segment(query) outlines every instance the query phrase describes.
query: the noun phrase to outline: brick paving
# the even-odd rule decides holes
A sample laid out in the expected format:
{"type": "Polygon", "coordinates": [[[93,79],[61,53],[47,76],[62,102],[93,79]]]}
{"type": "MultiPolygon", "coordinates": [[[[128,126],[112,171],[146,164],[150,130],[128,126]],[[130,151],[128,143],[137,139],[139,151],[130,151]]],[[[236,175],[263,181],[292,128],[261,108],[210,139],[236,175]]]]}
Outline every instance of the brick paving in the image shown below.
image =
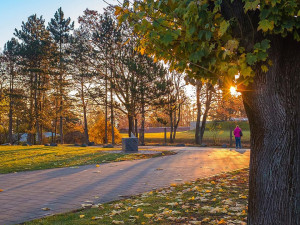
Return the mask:
{"type": "Polygon", "coordinates": [[[0,194],[0,224],[5,225],[16,224],[50,215],[69,211],[81,208],[81,204],[94,203],[102,203],[149,191],[156,188],[160,188],[168,186],[172,183],[179,183],[213,175],[224,172],[246,167],[249,165],[249,150],[238,152],[227,149],[199,148],[193,147],[147,147],[164,150],[175,150],[178,154],[170,156],[141,160],[102,164],[98,167],[91,165],[68,168],[60,168],[0,175],[0,188],[4,190],[0,194]],[[42,209],[48,208],[51,209],[46,211],[42,209]]]}

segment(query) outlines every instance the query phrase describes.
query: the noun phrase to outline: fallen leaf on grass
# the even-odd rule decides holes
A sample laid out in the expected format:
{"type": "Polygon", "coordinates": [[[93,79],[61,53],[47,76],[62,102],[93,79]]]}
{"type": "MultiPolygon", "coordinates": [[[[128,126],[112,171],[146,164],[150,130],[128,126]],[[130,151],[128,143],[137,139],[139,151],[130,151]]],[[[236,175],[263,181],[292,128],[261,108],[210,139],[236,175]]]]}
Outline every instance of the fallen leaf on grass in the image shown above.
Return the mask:
{"type": "Polygon", "coordinates": [[[124,224],[124,221],[120,221],[114,220],[113,219],[112,224],[124,224]]]}
{"type": "Polygon", "coordinates": [[[101,216],[95,216],[90,219],[94,220],[103,219],[103,217],[101,216]]]}
{"type": "Polygon", "coordinates": [[[239,195],[239,198],[243,199],[247,199],[247,196],[241,195],[239,195]]]}
{"type": "Polygon", "coordinates": [[[195,198],[193,195],[192,197],[188,199],[188,200],[192,201],[196,199],[195,198]]]}
{"type": "Polygon", "coordinates": [[[139,212],[144,211],[140,208],[139,208],[135,211],[139,212]]]}
{"type": "Polygon", "coordinates": [[[80,218],[84,218],[86,216],[84,215],[79,215],[80,218]]]}
{"type": "Polygon", "coordinates": [[[202,222],[207,222],[211,220],[211,219],[207,217],[203,219],[202,222]]]}
{"type": "Polygon", "coordinates": [[[222,219],[217,223],[220,224],[226,224],[225,220],[223,219],[222,219]]]}
{"type": "Polygon", "coordinates": [[[150,218],[154,216],[154,214],[144,214],[145,217],[150,218]]]}
{"type": "Polygon", "coordinates": [[[189,221],[190,224],[201,224],[201,221],[189,221]]]}
{"type": "Polygon", "coordinates": [[[177,202],[171,202],[173,203],[168,203],[166,204],[173,207],[178,205],[178,203],[177,202]]]}

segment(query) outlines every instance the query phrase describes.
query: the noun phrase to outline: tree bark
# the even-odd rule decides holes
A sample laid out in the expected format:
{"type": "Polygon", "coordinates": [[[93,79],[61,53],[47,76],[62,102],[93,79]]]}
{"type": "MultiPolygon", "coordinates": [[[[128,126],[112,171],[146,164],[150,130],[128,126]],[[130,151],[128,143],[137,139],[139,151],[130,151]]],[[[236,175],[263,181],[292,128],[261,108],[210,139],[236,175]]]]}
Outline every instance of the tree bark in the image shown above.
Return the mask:
{"type": "Polygon", "coordinates": [[[107,69],[107,64],[106,66],[105,81],[105,131],[104,144],[107,144],[108,142],[108,92],[107,94],[108,90],[107,69]]]}
{"type": "Polygon", "coordinates": [[[144,97],[142,94],[141,109],[142,109],[141,112],[141,124],[140,139],[139,137],[140,143],[141,145],[145,145],[144,132],[145,134],[145,106],[144,97]]]}
{"type": "Polygon", "coordinates": [[[253,225],[265,224],[300,225],[300,113],[300,45],[290,37],[284,38],[272,36],[271,47],[269,53],[269,58],[273,61],[273,65],[266,74],[257,69],[254,81],[250,86],[246,87],[248,91],[243,91],[243,98],[246,111],[249,119],[251,134],[250,178],[249,183],[248,224],[253,225]]]}
{"type": "Polygon", "coordinates": [[[135,120],[135,136],[138,137],[138,121],[136,117],[135,120]]]}
{"type": "Polygon", "coordinates": [[[170,143],[174,143],[173,136],[173,112],[171,111],[169,115],[170,119],[170,143]]]}
{"type": "Polygon", "coordinates": [[[88,126],[87,121],[87,114],[86,105],[84,97],[84,90],[83,81],[81,81],[81,98],[83,107],[84,123],[84,132],[85,142],[88,146],[89,142],[88,126]]]}
{"type": "Polygon", "coordinates": [[[206,95],[205,110],[203,116],[200,130],[199,139],[199,144],[202,144],[203,140],[203,138],[206,126],[207,119],[211,104],[213,92],[213,89],[210,83],[207,83],[206,91],[206,95]]]}
{"type": "Polygon", "coordinates": [[[59,81],[60,89],[60,109],[59,107],[60,115],[60,140],[61,144],[64,144],[63,127],[63,96],[63,79],[62,62],[62,40],[60,37],[60,66],[59,64],[60,70],[60,83],[59,81]]]}
{"type": "Polygon", "coordinates": [[[128,123],[129,127],[128,132],[129,137],[131,137],[131,133],[133,133],[134,121],[134,119],[132,115],[130,114],[128,114],[128,123]]]}
{"type": "Polygon", "coordinates": [[[115,139],[114,128],[114,118],[113,103],[113,84],[112,80],[110,84],[111,86],[111,95],[110,93],[111,97],[110,95],[111,99],[111,131],[112,141],[112,145],[116,144],[115,143],[115,139]]]}
{"type": "Polygon", "coordinates": [[[176,117],[176,110],[174,113],[175,117],[174,115],[174,127],[173,136],[173,140],[174,142],[176,138],[176,134],[178,126],[180,121],[181,115],[181,104],[179,104],[178,109],[178,117],[176,117]]]}
{"type": "Polygon", "coordinates": [[[196,123],[195,138],[195,142],[196,144],[200,144],[200,127],[201,111],[201,105],[200,96],[202,87],[202,83],[197,83],[196,86],[196,96],[197,112],[197,119],[196,123]]]}
{"type": "Polygon", "coordinates": [[[13,144],[13,110],[14,100],[12,96],[13,95],[14,87],[14,71],[12,66],[11,65],[10,74],[11,72],[10,81],[10,94],[9,99],[10,97],[9,106],[9,143],[12,144],[13,144]]]}

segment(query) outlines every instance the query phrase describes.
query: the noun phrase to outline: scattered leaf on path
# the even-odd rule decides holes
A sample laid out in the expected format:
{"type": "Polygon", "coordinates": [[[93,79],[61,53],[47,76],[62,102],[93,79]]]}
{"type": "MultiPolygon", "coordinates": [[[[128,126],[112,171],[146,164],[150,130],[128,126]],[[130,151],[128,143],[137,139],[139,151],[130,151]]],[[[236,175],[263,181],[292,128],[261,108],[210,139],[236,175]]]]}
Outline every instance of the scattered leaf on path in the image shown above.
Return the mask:
{"type": "Polygon", "coordinates": [[[47,207],[46,207],[41,209],[44,211],[49,211],[51,209],[47,207]]]}

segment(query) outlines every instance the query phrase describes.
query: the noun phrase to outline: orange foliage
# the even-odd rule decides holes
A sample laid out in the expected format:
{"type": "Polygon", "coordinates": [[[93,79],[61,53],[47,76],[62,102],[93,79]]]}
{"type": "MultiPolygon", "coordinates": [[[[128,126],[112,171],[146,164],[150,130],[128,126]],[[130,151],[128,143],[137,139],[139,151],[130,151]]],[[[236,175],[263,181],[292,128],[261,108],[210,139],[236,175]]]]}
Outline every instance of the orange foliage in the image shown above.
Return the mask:
{"type": "MultiPolygon", "coordinates": [[[[91,142],[94,142],[98,144],[102,144],[104,143],[105,133],[105,120],[104,116],[100,115],[96,120],[92,127],[89,130],[89,138],[91,142]]],[[[122,138],[118,130],[119,129],[114,128],[115,143],[120,143],[122,138]]],[[[108,142],[111,142],[112,138],[111,133],[111,124],[112,123],[108,122],[108,142]]]]}

